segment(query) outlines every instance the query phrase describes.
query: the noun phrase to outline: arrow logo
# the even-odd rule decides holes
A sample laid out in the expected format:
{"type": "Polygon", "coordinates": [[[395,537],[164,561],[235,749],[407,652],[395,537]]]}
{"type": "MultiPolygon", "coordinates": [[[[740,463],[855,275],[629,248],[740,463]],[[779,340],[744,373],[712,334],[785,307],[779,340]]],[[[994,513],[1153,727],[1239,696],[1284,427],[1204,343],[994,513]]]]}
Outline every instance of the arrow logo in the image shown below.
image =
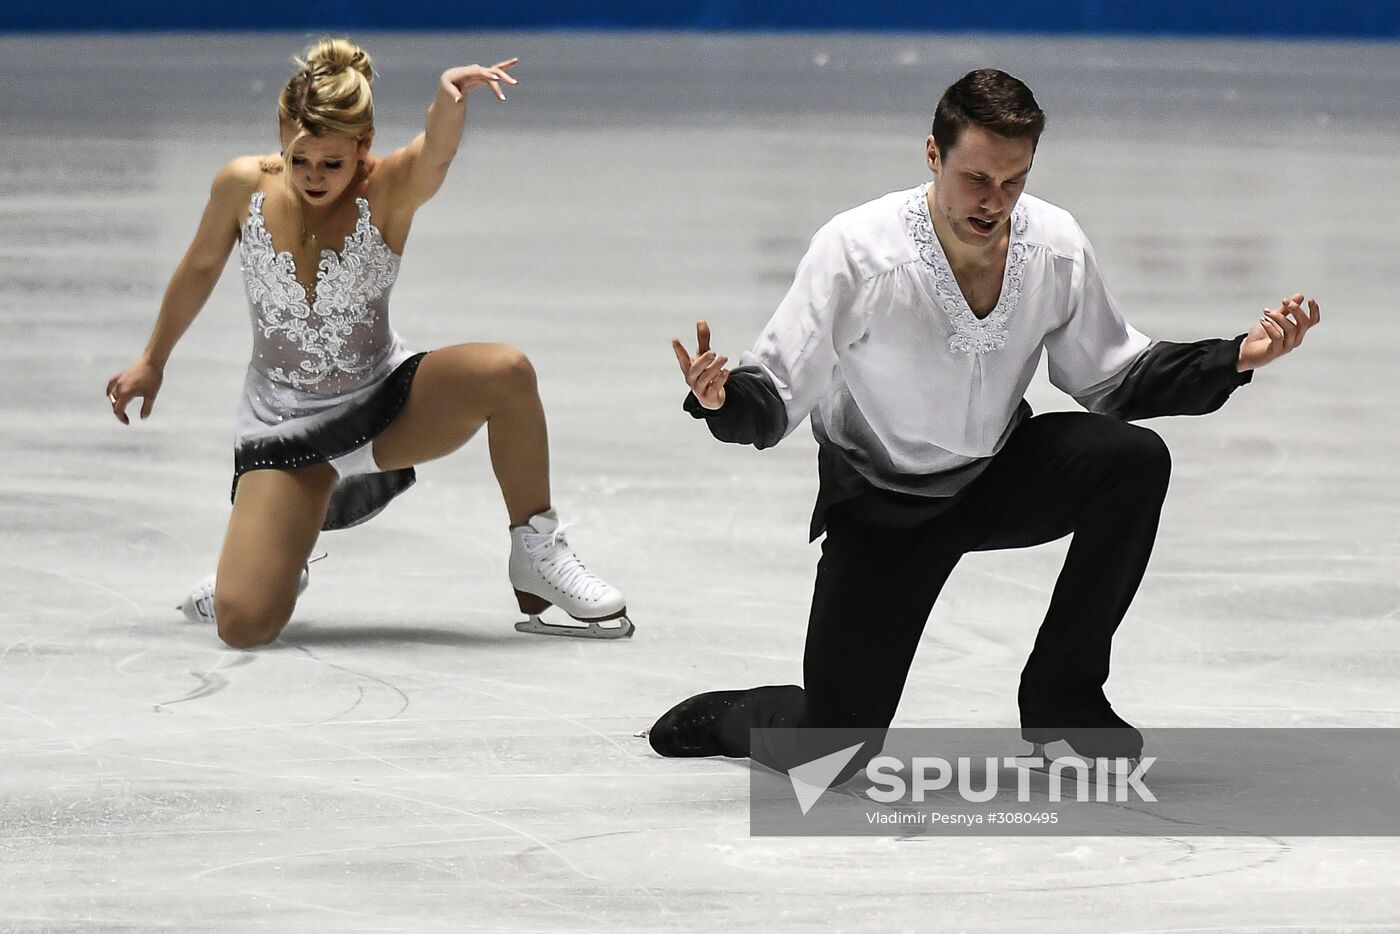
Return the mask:
{"type": "Polygon", "coordinates": [[[841,750],[789,769],[788,775],[803,815],[807,814],[865,743],[861,742],[841,750]]]}

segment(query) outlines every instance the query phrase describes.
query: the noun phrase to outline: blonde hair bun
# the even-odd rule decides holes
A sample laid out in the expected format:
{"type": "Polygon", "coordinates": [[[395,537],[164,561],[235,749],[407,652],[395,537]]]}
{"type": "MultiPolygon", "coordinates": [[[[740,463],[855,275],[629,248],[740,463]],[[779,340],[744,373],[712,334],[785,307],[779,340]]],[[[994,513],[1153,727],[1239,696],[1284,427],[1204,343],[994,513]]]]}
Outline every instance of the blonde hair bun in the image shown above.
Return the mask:
{"type": "Polygon", "coordinates": [[[306,50],[304,62],[297,62],[305,67],[322,66],[331,73],[352,69],[357,72],[369,83],[373,83],[374,75],[371,58],[365,50],[348,39],[339,37],[328,37],[320,40],[306,50]]]}
{"type": "Polygon", "coordinates": [[[313,44],[304,52],[305,58],[294,58],[297,69],[279,96],[279,119],[298,127],[297,139],[306,134],[317,136],[339,133],[361,141],[374,130],[374,112],[370,85],[374,77],[371,57],[366,51],[348,39],[327,37],[313,44]]]}

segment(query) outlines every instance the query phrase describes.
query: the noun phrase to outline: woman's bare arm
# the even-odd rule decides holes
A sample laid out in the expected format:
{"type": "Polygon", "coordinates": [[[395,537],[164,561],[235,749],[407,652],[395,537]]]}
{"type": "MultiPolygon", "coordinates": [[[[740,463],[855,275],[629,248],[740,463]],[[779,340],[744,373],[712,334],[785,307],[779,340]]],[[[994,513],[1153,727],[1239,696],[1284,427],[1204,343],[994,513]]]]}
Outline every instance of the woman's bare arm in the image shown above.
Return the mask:
{"type": "Polygon", "coordinates": [[[142,398],[141,417],[146,418],[151,412],[163,378],[163,370],[176,344],[203,307],[219,278],[238,235],[240,212],[256,188],[260,171],[257,157],[244,157],[231,162],[218,173],[211,188],[211,194],[192,242],[173,274],[166,289],[155,324],[145,349],[137,360],[108,381],[107,392],[115,417],[124,424],[130,423],[125,411],[127,403],[138,396],[142,398]]]}

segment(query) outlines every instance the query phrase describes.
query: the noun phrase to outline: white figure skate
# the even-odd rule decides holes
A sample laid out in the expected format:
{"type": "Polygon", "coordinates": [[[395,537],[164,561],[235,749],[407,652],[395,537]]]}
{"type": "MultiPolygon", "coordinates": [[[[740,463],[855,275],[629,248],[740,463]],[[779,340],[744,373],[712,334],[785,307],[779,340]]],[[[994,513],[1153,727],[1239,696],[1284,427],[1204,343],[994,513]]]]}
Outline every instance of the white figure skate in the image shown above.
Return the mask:
{"type": "Polygon", "coordinates": [[[509,577],[520,608],[530,618],[515,624],[517,632],[596,639],[630,638],[635,628],[626,614],[626,602],[621,592],[599,578],[584,566],[565,539],[565,527],[560,525],[554,510],[531,516],[527,524],[510,528],[512,545],[509,563],[509,577]],[[569,622],[545,621],[540,615],[552,605],[556,606],[570,616],[569,622]]]}
{"type": "MultiPolygon", "coordinates": [[[[189,622],[215,624],[216,620],[214,608],[214,594],[216,575],[210,574],[198,582],[183,602],[176,607],[189,622]]],[[[300,574],[297,593],[298,597],[305,592],[309,585],[309,565],[326,557],[325,552],[311,558],[300,574]]]]}

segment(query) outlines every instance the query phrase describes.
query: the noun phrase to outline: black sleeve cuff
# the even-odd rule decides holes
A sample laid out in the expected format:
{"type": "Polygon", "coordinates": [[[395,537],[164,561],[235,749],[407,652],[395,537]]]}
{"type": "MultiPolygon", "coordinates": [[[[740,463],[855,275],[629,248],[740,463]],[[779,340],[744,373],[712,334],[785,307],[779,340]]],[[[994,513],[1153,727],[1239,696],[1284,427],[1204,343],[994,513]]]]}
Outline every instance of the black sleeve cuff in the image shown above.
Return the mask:
{"type": "Polygon", "coordinates": [[[704,420],[714,437],[728,443],[752,444],[761,449],[774,445],[785,435],[786,409],[770,378],[760,367],[744,366],[731,371],[726,387],[726,401],[719,409],[709,410],[703,407],[693,393],[688,394],[682,408],[694,418],[704,420]]]}
{"type": "Polygon", "coordinates": [[[692,392],[687,394],[683,404],[683,410],[690,414],[695,419],[709,419],[721,417],[728,403],[728,396],[725,404],[718,409],[710,410],[700,404],[697,397],[692,392]]]}
{"type": "Polygon", "coordinates": [[[1253,370],[1237,371],[1241,346],[1248,334],[1242,334],[1233,339],[1221,341],[1208,351],[1202,364],[1202,372],[1217,375],[1233,389],[1252,382],[1253,370]]]}
{"type": "Polygon", "coordinates": [[[1210,339],[1188,343],[1157,341],[1133,363],[1120,385],[1095,406],[1095,410],[1126,420],[1135,420],[1162,416],[1207,414],[1220,408],[1235,389],[1252,381],[1252,371],[1239,372],[1237,368],[1241,344],[1246,335],[1240,335],[1233,339],[1210,339]]]}

